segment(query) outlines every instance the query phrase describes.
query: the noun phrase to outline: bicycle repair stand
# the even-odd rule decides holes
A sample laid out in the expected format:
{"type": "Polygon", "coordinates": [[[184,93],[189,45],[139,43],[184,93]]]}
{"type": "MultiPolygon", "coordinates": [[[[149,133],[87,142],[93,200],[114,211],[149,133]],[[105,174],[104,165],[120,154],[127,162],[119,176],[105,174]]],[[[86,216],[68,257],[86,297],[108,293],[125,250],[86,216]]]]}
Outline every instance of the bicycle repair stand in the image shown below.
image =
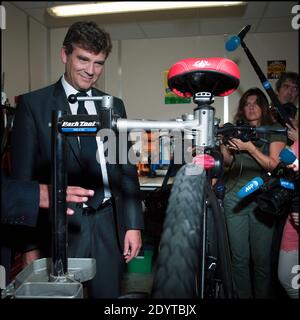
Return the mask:
{"type": "MultiPolygon", "coordinates": [[[[99,116],[83,115],[66,115],[61,111],[53,111],[52,118],[52,182],[51,186],[52,208],[52,258],[46,258],[35,260],[18,274],[13,282],[10,283],[1,293],[1,298],[15,298],[19,299],[26,298],[83,298],[83,287],[81,283],[90,280],[95,276],[96,268],[96,260],[87,258],[67,258],[67,219],[66,215],[67,207],[66,200],[67,178],[65,165],[66,161],[66,136],[70,135],[74,136],[96,134],[100,128],[99,116]]],[[[104,110],[101,111],[102,127],[104,127],[106,122],[106,116],[108,115],[107,123],[111,123],[110,117],[113,97],[109,96],[95,97],[84,98],[81,100],[102,100],[102,105],[104,110]]],[[[69,98],[71,103],[77,102],[77,98],[72,94],[69,98]]]]}

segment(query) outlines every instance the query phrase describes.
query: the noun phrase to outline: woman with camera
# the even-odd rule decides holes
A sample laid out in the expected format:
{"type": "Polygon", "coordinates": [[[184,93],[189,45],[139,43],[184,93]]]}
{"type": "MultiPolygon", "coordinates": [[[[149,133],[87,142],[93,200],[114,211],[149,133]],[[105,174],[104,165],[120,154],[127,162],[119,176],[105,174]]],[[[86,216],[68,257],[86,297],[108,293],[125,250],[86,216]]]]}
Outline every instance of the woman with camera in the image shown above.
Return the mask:
{"type": "MultiPolygon", "coordinates": [[[[266,172],[274,170],[279,162],[279,154],[286,144],[286,136],[274,134],[265,134],[255,141],[247,141],[241,132],[240,136],[228,140],[220,146],[224,157],[224,164],[228,167],[225,199],[224,206],[232,258],[233,279],[236,292],[238,298],[271,298],[271,249],[275,216],[260,211],[255,201],[255,193],[242,199],[237,199],[237,192],[256,176],[263,176],[266,172]]],[[[265,126],[276,127],[280,124],[272,124],[268,106],[268,100],[262,91],[258,88],[251,88],[242,95],[234,120],[246,123],[251,126],[265,126]]]]}

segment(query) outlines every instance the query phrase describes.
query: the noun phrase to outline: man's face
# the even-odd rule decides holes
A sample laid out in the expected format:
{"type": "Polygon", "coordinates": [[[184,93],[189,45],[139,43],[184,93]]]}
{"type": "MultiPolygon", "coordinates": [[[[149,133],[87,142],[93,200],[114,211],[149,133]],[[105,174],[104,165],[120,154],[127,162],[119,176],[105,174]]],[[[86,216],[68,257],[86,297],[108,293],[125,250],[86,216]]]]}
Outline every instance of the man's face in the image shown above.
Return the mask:
{"type": "Polygon", "coordinates": [[[279,101],[283,104],[288,103],[292,103],[296,105],[298,94],[298,85],[287,79],[288,80],[284,81],[279,89],[278,93],[278,97],[279,101]]]}
{"type": "Polygon", "coordinates": [[[65,65],[65,75],[66,81],[76,89],[80,91],[86,91],[90,89],[96,82],[100,76],[103,70],[104,65],[106,58],[106,54],[101,52],[97,54],[91,52],[81,48],[75,45],[72,54],[67,55],[64,48],[61,49],[61,57],[62,61],[65,65]]]}

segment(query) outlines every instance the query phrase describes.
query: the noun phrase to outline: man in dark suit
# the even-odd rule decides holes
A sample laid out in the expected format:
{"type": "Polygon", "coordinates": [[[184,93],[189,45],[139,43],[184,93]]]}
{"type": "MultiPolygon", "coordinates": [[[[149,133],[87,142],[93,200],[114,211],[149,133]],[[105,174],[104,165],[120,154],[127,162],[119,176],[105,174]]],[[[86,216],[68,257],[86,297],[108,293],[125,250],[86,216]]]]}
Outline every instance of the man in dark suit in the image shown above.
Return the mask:
{"type": "MultiPolygon", "coordinates": [[[[22,181],[10,179],[5,173],[1,171],[1,224],[19,225],[23,225],[31,227],[35,227],[37,223],[39,208],[49,208],[50,202],[50,195],[49,186],[44,184],[40,184],[36,181],[22,181]]],[[[94,196],[94,190],[87,190],[83,188],[74,186],[69,186],[67,189],[67,196],[66,201],[69,202],[80,203],[88,201],[88,197],[94,196]]],[[[74,210],[68,207],[67,212],[68,216],[73,214],[74,210]]]]}
{"type": "MultiPolygon", "coordinates": [[[[89,298],[117,298],[120,294],[120,287],[124,261],[128,262],[137,255],[141,246],[141,230],[143,226],[143,220],[142,209],[139,194],[139,185],[135,166],[131,164],[112,164],[101,161],[103,144],[88,137],[85,141],[76,137],[68,137],[68,183],[95,190],[95,196],[86,205],[73,207],[75,214],[69,217],[68,230],[68,257],[89,257],[96,258],[96,275],[90,284],[89,298]],[[100,158],[100,164],[95,162],[96,152],[100,158]]],[[[82,113],[80,103],[69,104],[67,97],[71,94],[82,94],[92,96],[102,96],[107,94],[92,87],[102,73],[105,61],[111,50],[111,41],[109,35],[92,22],[77,22],[70,27],[64,40],[60,58],[65,65],[65,73],[58,82],[50,86],[21,96],[17,107],[12,136],[12,175],[18,179],[29,180],[36,180],[40,183],[49,183],[50,177],[51,130],[50,125],[52,110],[62,110],[70,114],[82,113]]],[[[101,103],[86,100],[84,108],[88,114],[99,114],[101,103]]],[[[121,99],[114,98],[113,111],[122,118],[126,117],[125,107],[121,99]]],[[[49,243],[49,239],[43,239],[45,232],[37,234],[40,249],[49,243]]],[[[39,229],[49,225],[44,220],[39,229]]]]}
{"type": "MultiPolygon", "coordinates": [[[[49,208],[50,203],[49,186],[44,184],[39,185],[37,181],[24,181],[14,180],[6,176],[5,172],[1,172],[1,232],[0,245],[1,249],[0,262],[6,269],[7,281],[9,280],[9,275],[11,267],[12,254],[15,253],[11,250],[18,241],[17,239],[13,239],[23,228],[32,227],[36,227],[38,219],[39,208],[49,208]],[[18,228],[17,231],[14,227],[18,228]]],[[[93,190],[87,190],[83,188],[74,186],[69,186],[67,189],[67,201],[69,202],[80,203],[88,201],[88,197],[93,196],[94,192],[93,190]]],[[[67,209],[67,214],[71,215],[75,212],[70,208],[67,209]]],[[[19,238],[20,242],[24,240],[19,238]]]]}

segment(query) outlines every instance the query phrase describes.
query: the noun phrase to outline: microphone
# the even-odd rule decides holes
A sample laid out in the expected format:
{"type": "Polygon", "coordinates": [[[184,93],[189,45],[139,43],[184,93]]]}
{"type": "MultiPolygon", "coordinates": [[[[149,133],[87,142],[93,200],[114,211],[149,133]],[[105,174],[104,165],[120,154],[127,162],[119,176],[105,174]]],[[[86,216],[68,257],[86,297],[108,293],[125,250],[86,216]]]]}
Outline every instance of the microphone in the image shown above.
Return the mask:
{"type": "Polygon", "coordinates": [[[238,198],[242,199],[253,193],[259,189],[261,189],[262,192],[266,192],[278,186],[285,189],[294,190],[296,189],[296,185],[291,181],[286,179],[280,178],[274,178],[268,177],[263,180],[261,177],[256,177],[253,179],[243,187],[241,188],[237,194],[238,198]]]}
{"type": "Polygon", "coordinates": [[[297,166],[298,168],[299,164],[299,161],[293,152],[286,148],[285,148],[280,152],[279,157],[281,161],[282,162],[286,165],[288,165],[292,164],[297,166]]]}
{"type": "Polygon", "coordinates": [[[225,44],[225,47],[227,51],[232,51],[236,50],[241,43],[241,42],[244,38],[246,34],[247,34],[251,27],[251,25],[247,25],[236,35],[227,40],[225,44]]]}
{"type": "Polygon", "coordinates": [[[264,184],[264,180],[263,179],[259,177],[256,177],[253,179],[243,187],[241,188],[237,194],[237,197],[241,199],[251,194],[257,190],[264,184]]]}

